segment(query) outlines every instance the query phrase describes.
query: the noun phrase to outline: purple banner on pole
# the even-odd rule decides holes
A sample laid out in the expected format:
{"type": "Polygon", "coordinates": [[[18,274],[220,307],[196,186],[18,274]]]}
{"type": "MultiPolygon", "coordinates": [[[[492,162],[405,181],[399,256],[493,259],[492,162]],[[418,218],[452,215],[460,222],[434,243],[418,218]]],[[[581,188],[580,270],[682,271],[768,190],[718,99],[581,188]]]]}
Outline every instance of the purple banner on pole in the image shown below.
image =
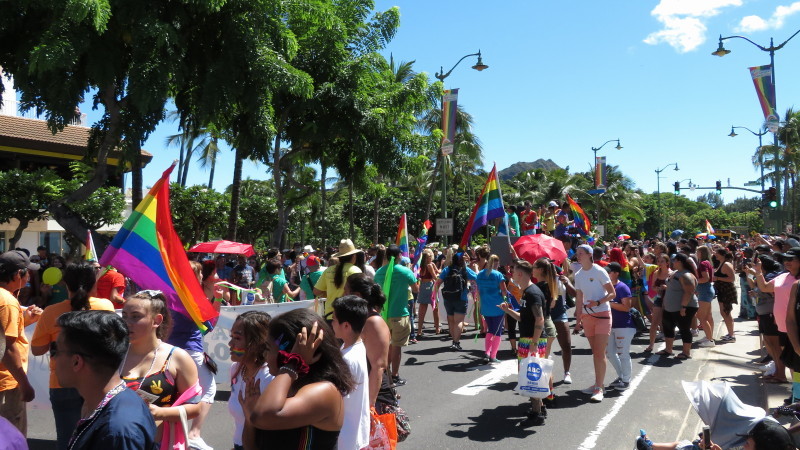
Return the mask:
{"type": "Polygon", "coordinates": [[[446,156],[452,154],[456,131],[456,117],[457,109],[458,89],[445,90],[442,99],[442,126],[443,136],[441,146],[442,154],[446,156]]]}

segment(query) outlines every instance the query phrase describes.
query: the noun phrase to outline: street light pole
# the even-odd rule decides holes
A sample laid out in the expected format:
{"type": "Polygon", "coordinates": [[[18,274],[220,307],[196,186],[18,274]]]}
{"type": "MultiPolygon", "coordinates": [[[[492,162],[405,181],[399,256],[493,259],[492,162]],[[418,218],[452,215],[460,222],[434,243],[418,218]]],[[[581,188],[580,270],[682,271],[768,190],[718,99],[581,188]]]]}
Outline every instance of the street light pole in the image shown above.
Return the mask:
{"type": "MultiPolygon", "coordinates": [[[[744,40],[755,46],[762,51],[770,53],[770,65],[773,90],[777,91],[776,84],[774,57],[775,52],[783,48],[789,41],[800,33],[800,28],[781,44],[775,47],[773,38],[770,38],[770,47],[765,47],[758,44],[746,37],[737,35],[725,37],[720,36],[718,49],[711,55],[722,57],[732,52],[724,48],[722,41],[735,38],[744,40]]],[[[777,200],[778,198],[777,211],[782,211],[780,189],[780,178],[776,171],[774,178],[774,184],[778,193],[777,200]]],[[[776,163],[780,157],[778,149],[779,143],[777,133],[773,133],[774,156],[776,163]]],[[[782,228],[783,220],[779,212],[778,219],[779,228],[782,228]]],[[[777,95],[775,95],[775,105],[777,115],[777,95]]]]}
{"type": "MultiPolygon", "coordinates": [[[[593,152],[594,156],[593,163],[594,161],[593,181],[596,189],[598,185],[597,160],[597,153],[607,144],[612,142],[616,142],[617,144],[615,148],[620,151],[623,148],[620,144],[620,139],[613,139],[607,141],[598,147],[590,147],[593,152]]],[[[595,202],[595,223],[599,223],[599,207],[598,202],[595,202]]],[[[597,195],[601,195],[599,192],[597,195]]]]}
{"type": "MultiPolygon", "coordinates": [[[[444,81],[462,61],[468,57],[477,56],[477,63],[471,67],[480,72],[489,67],[483,63],[480,49],[477,53],[469,54],[464,56],[456,62],[450,70],[445,73],[443,67],[440,65],[440,72],[435,73],[434,77],[444,84],[444,81]]],[[[443,218],[447,219],[446,194],[446,172],[445,155],[441,153],[441,183],[442,187],[441,202],[441,207],[443,215],[443,218]]],[[[443,235],[444,245],[447,246],[447,237],[443,235]]]]}
{"type": "Polygon", "coordinates": [[[663,230],[663,212],[661,208],[660,185],[661,173],[668,168],[672,166],[675,166],[674,170],[677,171],[679,170],[677,163],[672,163],[667,165],[660,169],[656,169],[655,172],[657,175],[657,194],[658,222],[658,226],[659,230],[662,234],[662,240],[665,236],[665,230],[663,230]]]}
{"type": "MultiPolygon", "coordinates": [[[[734,129],[744,129],[748,131],[752,134],[758,137],[759,141],[758,153],[760,170],[760,181],[762,196],[765,191],[765,185],[764,170],[762,146],[762,137],[769,131],[765,128],[762,132],[758,133],[755,132],[746,127],[740,126],[731,126],[731,133],[727,136],[733,137],[738,136],[734,129]]],[[[763,227],[763,232],[766,233],[767,227],[766,223],[767,221],[766,206],[764,203],[762,198],[761,208],[763,227]]]]}

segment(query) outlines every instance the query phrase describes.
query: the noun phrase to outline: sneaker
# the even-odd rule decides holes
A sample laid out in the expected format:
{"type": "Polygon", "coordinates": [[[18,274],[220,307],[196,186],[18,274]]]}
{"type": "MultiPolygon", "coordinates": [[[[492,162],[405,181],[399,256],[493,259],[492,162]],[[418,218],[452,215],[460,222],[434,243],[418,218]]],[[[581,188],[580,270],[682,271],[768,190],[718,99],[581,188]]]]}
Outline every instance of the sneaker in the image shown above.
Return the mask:
{"type": "Polygon", "coordinates": [[[529,411],[527,415],[528,420],[533,424],[531,425],[544,425],[545,421],[545,417],[540,413],[529,411]]]}
{"type": "Polygon", "coordinates": [[[488,361],[492,364],[495,364],[500,363],[500,360],[496,358],[492,358],[488,361]]]}
{"type": "Polygon", "coordinates": [[[547,408],[544,404],[541,406],[541,410],[540,414],[543,418],[547,418],[548,414],[547,413],[547,408]]]}
{"type": "Polygon", "coordinates": [[[564,384],[572,384],[572,379],[570,373],[571,372],[565,372],[564,378],[563,381],[564,384]]]}
{"type": "Polygon", "coordinates": [[[604,397],[603,388],[601,387],[596,387],[590,399],[590,402],[594,403],[598,403],[602,401],[604,397]]]}
{"type": "Polygon", "coordinates": [[[398,376],[392,376],[392,384],[397,387],[398,386],[402,386],[406,385],[407,381],[406,380],[401,378],[398,376]]]}
{"type": "Polygon", "coordinates": [[[661,332],[659,331],[656,336],[656,340],[663,340],[664,337],[663,332],[661,332]]]}
{"type": "Polygon", "coordinates": [[[201,436],[195,439],[188,439],[188,448],[195,450],[213,450],[213,448],[205,443],[201,436]]]}
{"type": "Polygon", "coordinates": [[[581,390],[581,393],[589,395],[593,394],[596,388],[597,387],[593,385],[589,387],[581,390]]]}
{"type": "Polygon", "coordinates": [[[642,429],[639,436],[636,441],[636,450],[652,450],[653,446],[653,442],[648,438],[644,430],[642,429]]]}
{"type": "Polygon", "coordinates": [[[732,335],[726,335],[722,337],[721,336],[720,340],[726,342],[736,342],[736,337],[732,335]]]}
{"type": "Polygon", "coordinates": [[[463,350],[460,344],[460,342],[453,342],[452,346],[450,347],[453,348],[455,350],[459,351],[463,350]]]}
{"type": "Polygon", "coordinates": [[[706,348],[715,347],[715,341],[707,339],[702,340],[698,342],[698,347],[701,348],[706,348]]]}
{"type": "Polygon", "coordinates": [[[699,333],[698,329],[691,329],[691,332],[692,336],[698,336],[699,334],[699,333]]]}
{"type": "Polygon", "coordinates": [[[760,371],[764,372],[764,375],[767,376],[773,375],[776,371],[775,365],[774,361],[769,363],[763,366],[760,366],[759,369],[760,371]]]}
{"type": "Polygon", "coordinates": [[[626,382],[620,379],[617,379],[608,386],[616,390],[621,391],[627,390],[629,388],[630,384],[629,382],[626,382]]]}

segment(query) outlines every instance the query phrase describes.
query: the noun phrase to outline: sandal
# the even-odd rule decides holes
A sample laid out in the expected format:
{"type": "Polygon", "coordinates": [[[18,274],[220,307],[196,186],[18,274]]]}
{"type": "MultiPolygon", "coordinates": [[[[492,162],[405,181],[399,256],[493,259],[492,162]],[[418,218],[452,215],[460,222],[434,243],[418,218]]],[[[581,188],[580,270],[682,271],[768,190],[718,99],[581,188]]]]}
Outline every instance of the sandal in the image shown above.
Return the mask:
{"type": "Polygon", "coordinates": [[[643,353],[652,353],[653,351],[653,347],[651,346],[649,346],[643,350],[643,353]]]}
{"type": "Polygon", "coordinates": [[[687,354],[683,353],[678,353],[680,354],[676,355],[676,359],[680,360],[684,360],[691,359],[691,356],[687,354]]]}
{"type": "Polygon", "coordinates": [[[761,379],[766,383],[775,384],[788,384],[791,382],[788,380],[784,379],[780,379],[773,377],[765,377],[761,379]]]}
{"type": "Polygon", "coordinates": [[[674,354],[670,352],[665,351],[667,350],[662,350],[658,352],[656,352],[656,355],[663,356],[671,356],[674,354]]]}

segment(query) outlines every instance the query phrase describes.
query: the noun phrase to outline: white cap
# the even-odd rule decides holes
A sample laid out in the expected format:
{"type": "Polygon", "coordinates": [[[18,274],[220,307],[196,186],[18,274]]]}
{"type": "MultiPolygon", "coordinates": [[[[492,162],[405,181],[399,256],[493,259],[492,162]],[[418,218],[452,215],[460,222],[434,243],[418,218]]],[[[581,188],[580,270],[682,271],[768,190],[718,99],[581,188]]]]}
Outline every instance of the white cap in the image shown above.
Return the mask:
{"type": "Polygon", "coordinates": [[[308,253],[312,253],[314,252],[314,248],[310,245],[307,245],[303,247],[303,252],[308,253]]]}
{"type": "Polygon", "coordinates": [[[554,201],[550,201],[549,203],[549,207],[558,207],[558,204],[554,201]]]}

